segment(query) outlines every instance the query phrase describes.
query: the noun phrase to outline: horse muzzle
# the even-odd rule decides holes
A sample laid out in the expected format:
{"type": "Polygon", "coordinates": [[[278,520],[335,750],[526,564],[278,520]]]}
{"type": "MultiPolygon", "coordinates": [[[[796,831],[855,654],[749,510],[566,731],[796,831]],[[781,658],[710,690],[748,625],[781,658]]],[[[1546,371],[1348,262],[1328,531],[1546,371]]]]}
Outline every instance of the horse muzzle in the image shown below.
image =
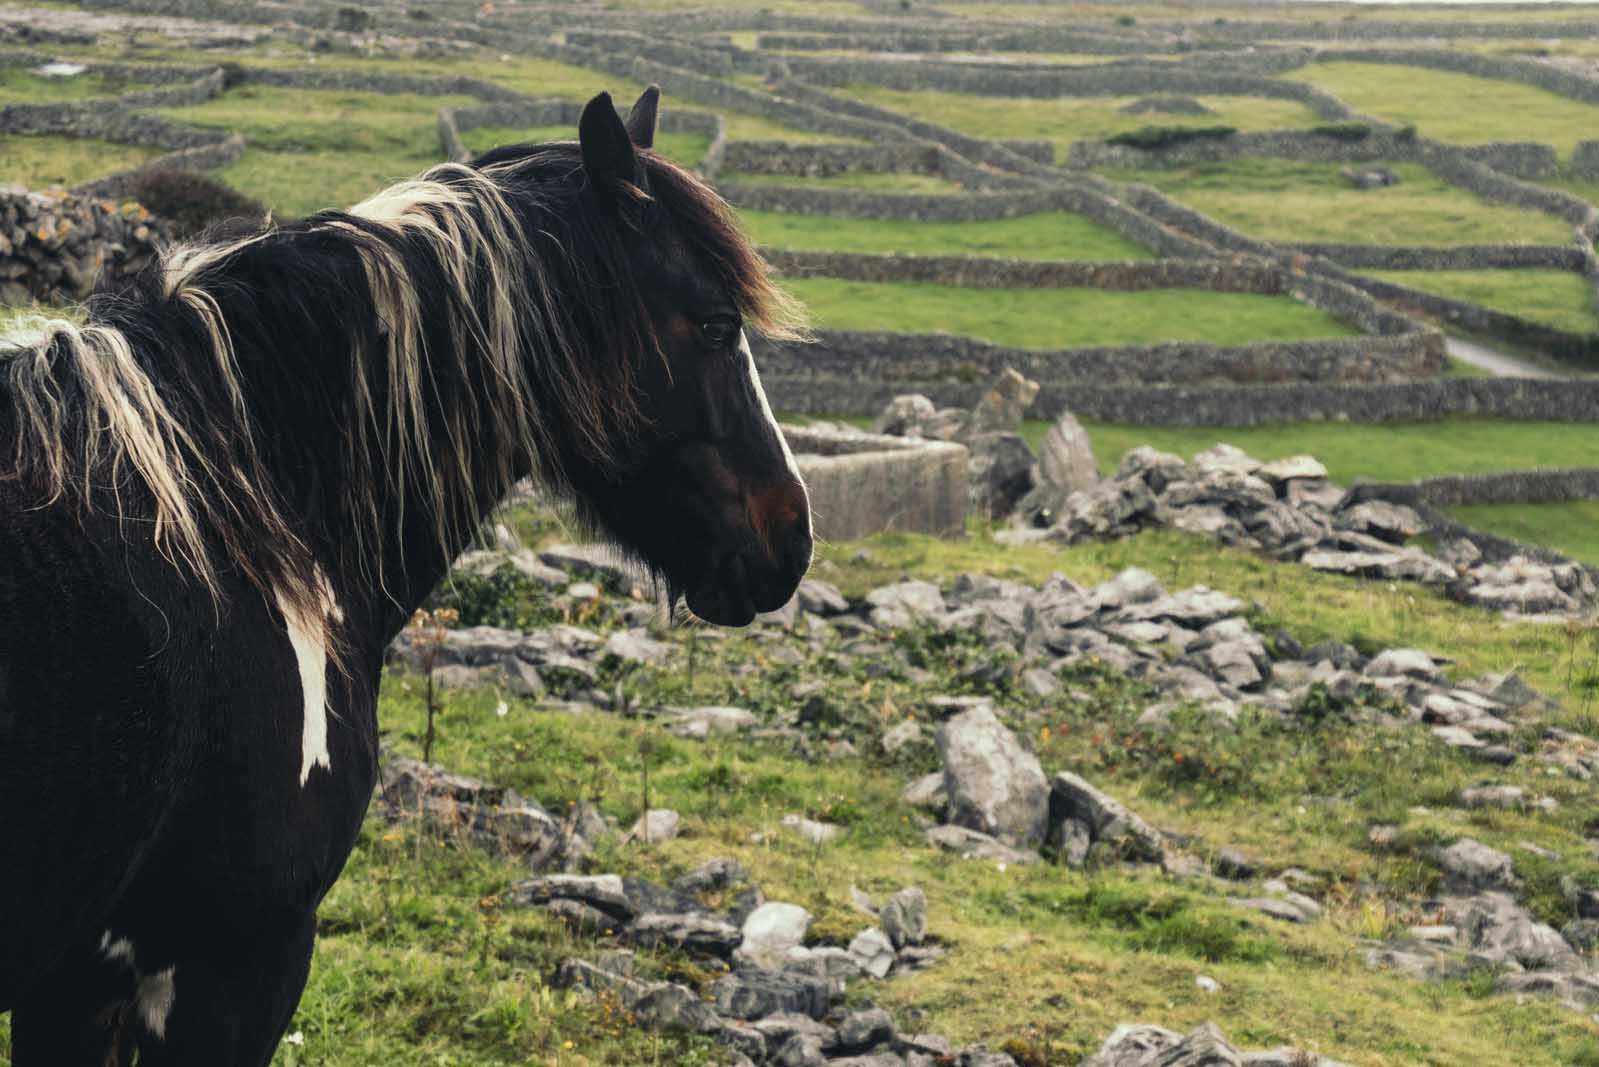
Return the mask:
{"type": "Polygon", "coordinates": [[[778,610],[791,599],[810,564],[813,546],[808,498],[801,482],[788,480],[748,494],[743,504],[747,535],[712,556],[702,579],[686,588],[685,597],[689,610],[705,621],[724,626],[744,626],[753,621],[757,613],[778,610]]]}

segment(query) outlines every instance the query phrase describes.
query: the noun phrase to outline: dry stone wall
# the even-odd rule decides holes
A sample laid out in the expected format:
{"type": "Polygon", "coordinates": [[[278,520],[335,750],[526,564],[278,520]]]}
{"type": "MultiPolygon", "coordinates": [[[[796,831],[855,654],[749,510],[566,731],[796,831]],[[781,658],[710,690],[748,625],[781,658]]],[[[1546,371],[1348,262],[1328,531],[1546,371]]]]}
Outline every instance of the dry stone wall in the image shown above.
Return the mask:
{"type": "Polygon", "coordinates": [[[811,344],[776,346],[760,343],[755,350],[764,374],[778,374],[790,379],[856,376],[862,382],[893,383],[899,391],[920,391],[925,383],[989,381],[1007,367],[1049,386],[1076,382],[1129,386],[1153,383],[1228,383],[1249,385],[1288,382],[1393,382],[1437,375],[1445,364],[1441,336],[1431,332],[1385,337],[1334,338],[1227,345],[1182,341],[1142,345],[1099,346],[1045,351],[1000,346],[979,339],[938,334],[818,330],[811,344]]]}
{"type": "Polygon", "coordinates": [[[792,76],[814,85],[838,87],[861,83],[902,90],[928,90],[1026,98],[1072,96],[1137,96],[1154,92],[1196,95],[1239,95],[1298,101],[1332,122],[1354,117],[1353,112],[1333,95],[1307,83],[1279,80],[1219,70],[1201,70],[1166,64],[1034,68],[1022,70],[939,62],[788,57],[785,61],[792,76]]]}
{"type": "MultiPolygon", "coordinates": [[[[1599,422],[1599,382],[1508,378],[1450,379],[1382,385],[1285,384],[1242,388],[1235,386],[1109,386],[1092,383],[1045,383],[1031,410],[1042,415],[1067,410],[1082,418],[1138,426],[1201,426],[1234,427],[1313,421],[1372,423],[1401,420],[1432,421],[1461,415],[1524,421],[1599,422]]],[[[907,391],[903,384],[852,377],[763,373],[763,384],[774,408],[800,414],[875,415],[897,395],[907,391]]],[[[966,407],[976,403],[985,388],[982,382],[918,382],[914,388],[942,407],[966,407]]]]}
{"type": "Polygon", "coordinates": [[[171,238],[170,230],[137,204],[63,193],[35,193],[16,186],[0,185],[0,305],[22,305],[34,301],[57,304],[80,300],[89,295],[98,274],[114,279],[135,274],[155,257],[160,243],[171,238]]]}

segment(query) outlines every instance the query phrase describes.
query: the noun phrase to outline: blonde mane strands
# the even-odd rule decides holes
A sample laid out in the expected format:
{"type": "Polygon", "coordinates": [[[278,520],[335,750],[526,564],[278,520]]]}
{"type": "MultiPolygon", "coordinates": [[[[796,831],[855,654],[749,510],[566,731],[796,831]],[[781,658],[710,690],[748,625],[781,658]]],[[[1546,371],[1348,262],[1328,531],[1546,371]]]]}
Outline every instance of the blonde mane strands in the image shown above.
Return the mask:
{"type": "Polygon", "coordinates": [[[432,514],[439,545],[458,544],[466,531],[454,528],[460,515],[480,512],[472,460],[491,459],[490,490],[507,490],[514,479],[514,450],[502,447],[494,457],[478,455],[472,444],[475,428],[468,421],[481,414],[460,403],[441,413],[442,427],[429,422],[428,403],[433,383],[447,376],[468,380],[480,374],[485,382],[478,399],[499,436],[537,455],[542,433],[528,373],[528,352],[565,353],[571,346],[562,323],[548,315],[518,311],[533,285],[532,306],[543,311],[556,302],[525,242],[513,210],[492,178],[460,164],[447,164],[392,187],[350,209],[348,214],[389,232],[390,240],[375,239],[369,230],[335,220],[328,225],[347,230],[360,257],[380,324],[383,352],[370,354],[386,361],[387,396],[373,396],[367,375],[356,374],[349,457],[388,456],[389,471],[359,470],[354,483],[369,487],[358,505],[364,519],[357,527],[361,560],[380,560],[382,528],[376,486],[383,484],[421,486],[432,514]],[[421,244],[447,276],[449,351],[430,351],[426,344],[421,302],[396,241],[402,237],[421,244]]]}

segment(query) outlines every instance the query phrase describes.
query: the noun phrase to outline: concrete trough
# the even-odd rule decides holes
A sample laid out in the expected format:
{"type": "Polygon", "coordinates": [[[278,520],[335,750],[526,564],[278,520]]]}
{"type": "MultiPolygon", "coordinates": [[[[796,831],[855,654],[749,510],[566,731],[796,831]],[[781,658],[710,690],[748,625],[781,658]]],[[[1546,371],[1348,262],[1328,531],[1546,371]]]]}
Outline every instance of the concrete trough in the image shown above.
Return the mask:
{"type": "Polygon", "coordinates": [[[959,444],[858,433],[842,433],[816,428],[785,426],[783,430],[809,491],[816,535],[834,543],[886,531],[912,532],[948,536],[964,532],[967,508],[967,450],[959,444]]]}

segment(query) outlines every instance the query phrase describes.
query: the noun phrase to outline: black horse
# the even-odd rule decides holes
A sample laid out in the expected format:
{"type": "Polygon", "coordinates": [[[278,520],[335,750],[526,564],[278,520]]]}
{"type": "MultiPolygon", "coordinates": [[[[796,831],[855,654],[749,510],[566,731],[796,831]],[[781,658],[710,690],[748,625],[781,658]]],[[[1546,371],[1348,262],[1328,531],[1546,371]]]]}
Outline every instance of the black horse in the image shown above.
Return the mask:
{"type": "Polygon", "coordinates": [[[87,325],[52,322],[0,344],[0,1011],[11,1009],[15,1065],[267,1064],[298,1001],[308,972],[317,909],[351,851],[376,775],[376,699],[383,651],[507,489],[526,476],[570,497],[596,527],[643,561],[704,620],[738,626],[788,600],[810,562],[807,495],[762,394],[743,328],[785,335],[797,320],[721,201],[699,180],[652,152],[658,94],[651,88],[623,122],[603,93],[582,114],[578,141],[498,149],[468,166],[444,165],[349,210],[178,247],[127,291],[95,297],[87,325]]]}

